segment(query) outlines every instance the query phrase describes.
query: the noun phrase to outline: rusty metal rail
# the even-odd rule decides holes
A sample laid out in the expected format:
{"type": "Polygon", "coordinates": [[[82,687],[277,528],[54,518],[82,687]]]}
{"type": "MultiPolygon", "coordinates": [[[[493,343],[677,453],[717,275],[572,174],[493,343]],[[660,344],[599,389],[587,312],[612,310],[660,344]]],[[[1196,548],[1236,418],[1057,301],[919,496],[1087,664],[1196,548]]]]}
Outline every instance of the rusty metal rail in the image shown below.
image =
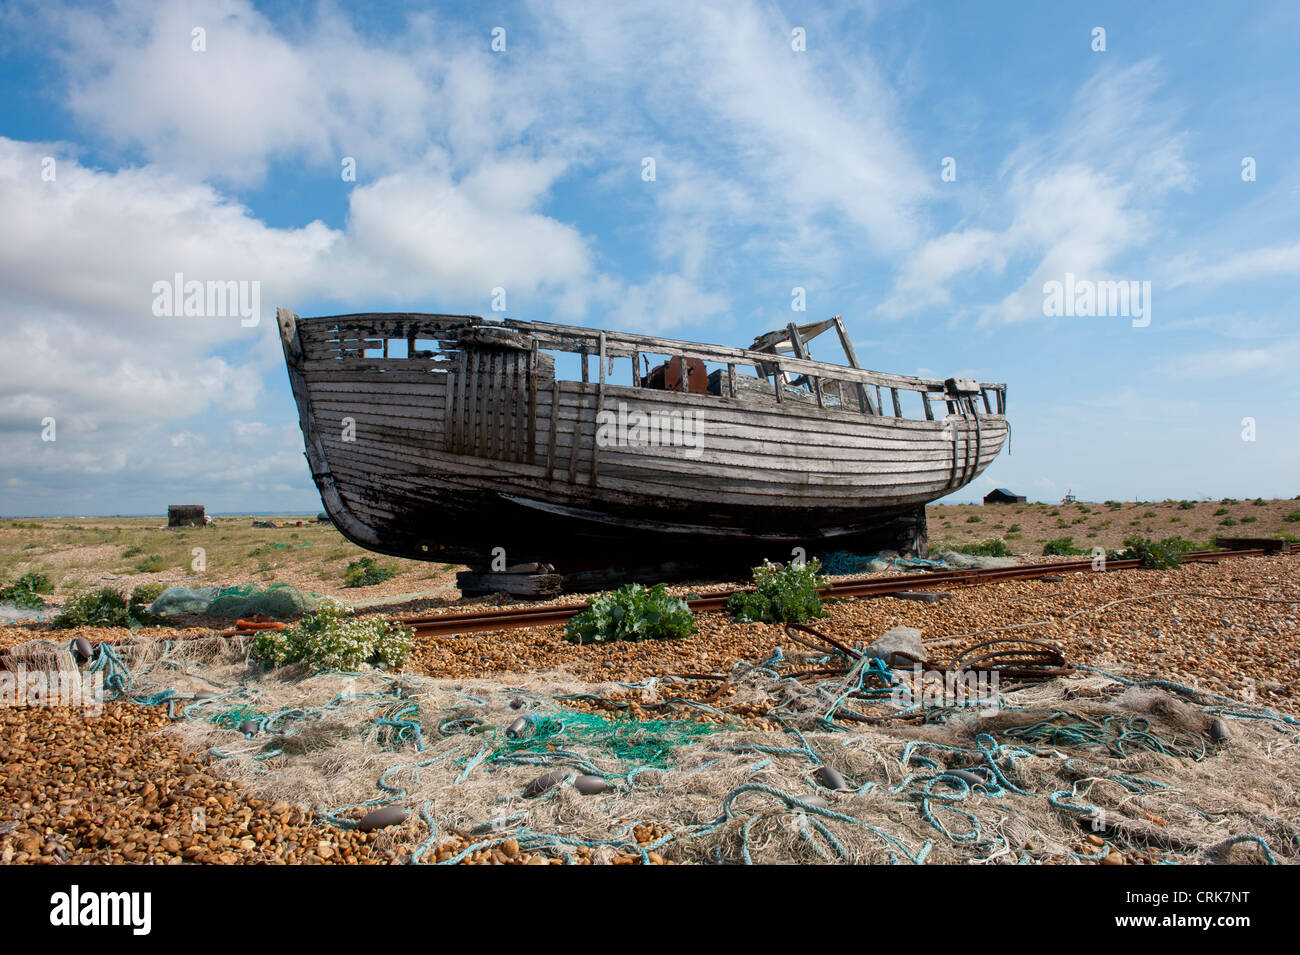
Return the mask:
{"type": "MultiPolygon", "coordinates": [[[[881,578],[852,578],[831,583],[819,592],[824,599],[884,596],[900,592],[939,587],[956,587],[1013,580],[1032,579],[1066,573],[1092,572],[1092,559],[1077,560],[1010,567],[900,575],[881,578]]],[[[556,606],[509,608],[499,610],[411,617],[399,620],[422,636],[435,636],[561,625],[587,608],[586,602],[556,606]]],[[[733,594],[746,592],[751,588],[732,588],[703,595],[687,602],[693,612],[721,611],[733,594]]],[[[1197,562],[1232,557],[1261,556],[1267,552],[1262,549],[1193,552],[1183,556],[1183,562],[1197,562]]],[[[1140,568],[1141,560],[1107,560],[1104,572],[1140,568]]],[[[1290,547],[1284,552],[1293,554],[1298,549],[1290,547]]]]}

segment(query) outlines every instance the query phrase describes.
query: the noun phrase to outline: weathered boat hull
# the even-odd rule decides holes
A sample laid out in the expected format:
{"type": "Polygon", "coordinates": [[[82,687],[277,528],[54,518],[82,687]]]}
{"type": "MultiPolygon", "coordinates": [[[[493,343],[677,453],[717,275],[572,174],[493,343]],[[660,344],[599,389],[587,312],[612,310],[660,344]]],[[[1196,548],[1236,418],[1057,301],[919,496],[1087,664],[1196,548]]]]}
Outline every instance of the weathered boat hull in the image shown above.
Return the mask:
{"type": "MultiPolygon", "coordinates": [[[[750,395],[677,392],[611,382],[605,374],[610,359],[631,347],[599,338],[599,380],[561,380],[547,375],[538,354],[549,326],[530,324],[516,346],[446,345],[476,319],[441,316],[355,316],[302,320],[282,309],[279,323],[311,469],[326,509],[340,530],[362,547],[398,556],[486,566],[502,555],[508,563],[549,562],[562,571],[616,565],[640,567],[675,561],[716,561],[720,570],[789,556],[792,550],[860,549],[916,544],[916,516],[930,502],[970,482],[994,460],[1007,436],[1007,421],[1001,412],[950,414],[939,420],[917,420],[863,411],[817,393],[817,405],[772,396],[763,404],[750,395]],[[416,357],[366,356],[380,342],[405,338],[416,357]],[[669,440],[647,443],[638,421],[665,423],[669,440]],[[441,341],[445,351],[424,354],[413,347],[425,333],[441,341]]],[[[721,357],[729,355],[714,347],[667,342],[721,357]]]]}

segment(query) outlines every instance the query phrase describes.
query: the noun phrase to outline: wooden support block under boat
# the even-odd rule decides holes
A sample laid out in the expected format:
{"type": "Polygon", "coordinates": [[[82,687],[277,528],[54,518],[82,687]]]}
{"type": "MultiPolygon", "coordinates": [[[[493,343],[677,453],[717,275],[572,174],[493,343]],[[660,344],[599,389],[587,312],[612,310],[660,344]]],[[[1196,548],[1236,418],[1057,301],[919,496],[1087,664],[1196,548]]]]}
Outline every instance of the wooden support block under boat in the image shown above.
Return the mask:
{"type": "Polygon", "coordinates": [[[1248,550],[1261,549],[1271,553],[1277,553],[1282,551],[1288,543],[1285,539],[1279,538],[1241,537],[1237,538],[1227,537],[1215,537],[1213,543],[1217,547],[1224,550],[1248,550]]]}
{"type": "Polygon", "coordinates": [[[482,573],[471,571],[457,572],[457,584],[463,596],[473,596],[497,593],[506,593],[514,596],[538,598],[555,596],[561,593],[563,579],[558,573],[482,573]]]}

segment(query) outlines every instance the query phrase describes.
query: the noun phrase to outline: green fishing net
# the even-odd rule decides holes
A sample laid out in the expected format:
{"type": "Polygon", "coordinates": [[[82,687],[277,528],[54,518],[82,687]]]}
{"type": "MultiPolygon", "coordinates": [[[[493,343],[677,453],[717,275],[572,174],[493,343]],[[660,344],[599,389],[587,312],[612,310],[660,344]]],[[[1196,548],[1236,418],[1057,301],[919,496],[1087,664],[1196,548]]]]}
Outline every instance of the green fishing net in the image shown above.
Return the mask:
{"type": "Polygon", "coordinates": [[[259,614],[278,619],[291,619],[319,609],[326,598],[318,594],[301,591],[287,583],[275,583],[263,589],[251,582],[227,588],[213,587],[193,588],[174,586],[165,590],[149,608],[150,613],[164,616],[179,613],[203,614],[229,619],[244,618],[259,614]]]}

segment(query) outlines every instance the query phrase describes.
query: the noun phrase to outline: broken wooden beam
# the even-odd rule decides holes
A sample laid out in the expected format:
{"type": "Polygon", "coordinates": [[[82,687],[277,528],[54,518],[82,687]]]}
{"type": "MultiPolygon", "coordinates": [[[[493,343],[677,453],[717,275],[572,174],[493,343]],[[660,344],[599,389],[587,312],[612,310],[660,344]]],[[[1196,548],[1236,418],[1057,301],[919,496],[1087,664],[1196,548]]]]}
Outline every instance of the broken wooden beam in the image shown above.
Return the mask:
{"type": "Polygon", "coordinates": [[[463,596],[471,596],[504,593],[514,596],[535,598],[557,596],[561,591],[563,577],[554,573],[522,573],[462,571],[456,574],[457,584],[463,596]]]}
{"type": "Polygon", "coordinates": [[[1216,547],[1226,550],[1252,550],[1259,549],[1270,553],[1279,553],[1285,549],[1288,543],[1285,539],[1279,538],[1249,537],[1216,537],[1213,542],[1216,547]]]}

